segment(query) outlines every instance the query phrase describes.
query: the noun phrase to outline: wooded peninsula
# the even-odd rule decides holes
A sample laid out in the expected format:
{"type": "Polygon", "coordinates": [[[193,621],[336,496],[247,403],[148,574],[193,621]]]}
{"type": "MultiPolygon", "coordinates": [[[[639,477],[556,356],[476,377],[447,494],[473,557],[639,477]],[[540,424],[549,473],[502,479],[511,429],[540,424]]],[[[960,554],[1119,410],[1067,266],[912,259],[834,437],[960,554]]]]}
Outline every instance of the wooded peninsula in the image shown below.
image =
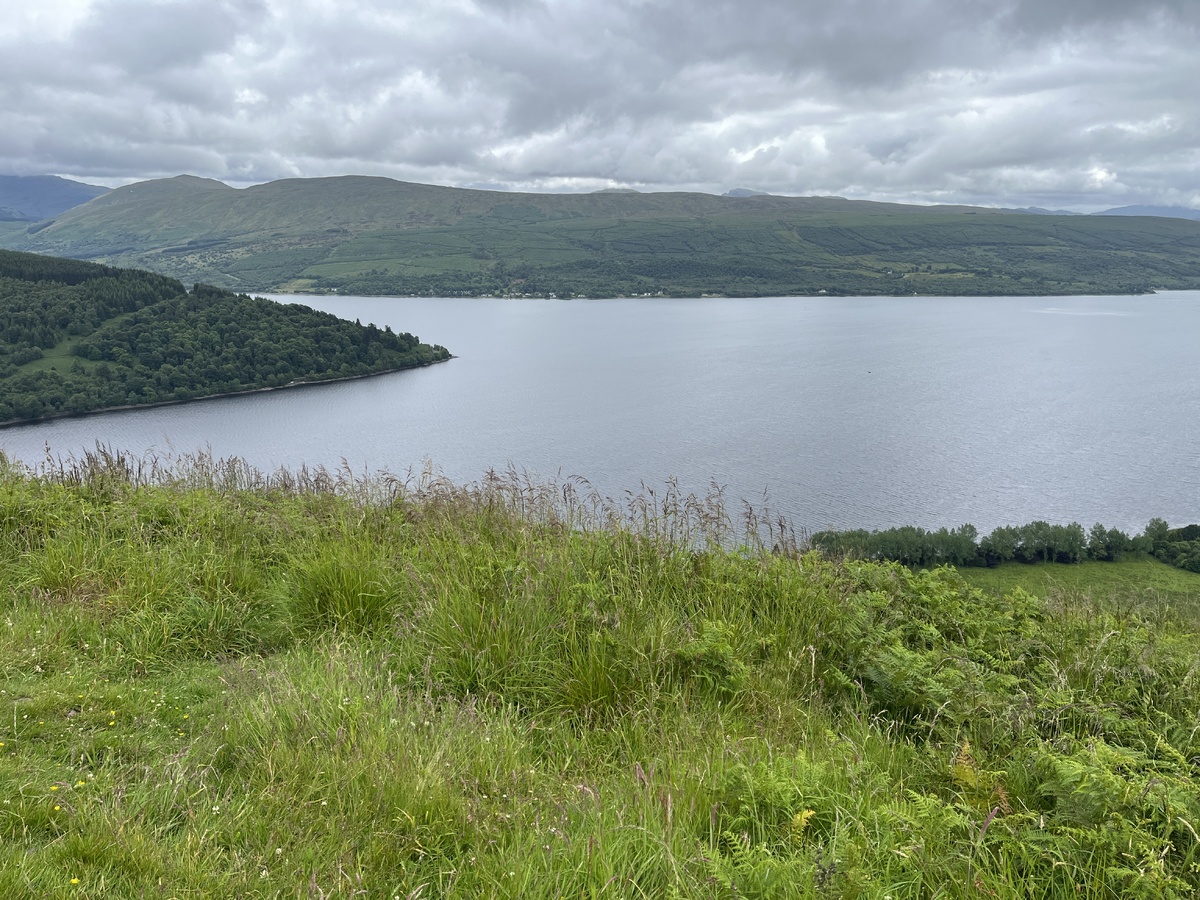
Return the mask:
{"type": "Polygon", "coordinates": [[[197,283],[190,293],[180,281],[154,273],[0,250],[0,424],[128,406],[187,401],[211,396],[383,373],[447,360],[450,354],[444,347],[422,343],[413,335],[347,321],[299,304],[282,304],[197,283]]]}

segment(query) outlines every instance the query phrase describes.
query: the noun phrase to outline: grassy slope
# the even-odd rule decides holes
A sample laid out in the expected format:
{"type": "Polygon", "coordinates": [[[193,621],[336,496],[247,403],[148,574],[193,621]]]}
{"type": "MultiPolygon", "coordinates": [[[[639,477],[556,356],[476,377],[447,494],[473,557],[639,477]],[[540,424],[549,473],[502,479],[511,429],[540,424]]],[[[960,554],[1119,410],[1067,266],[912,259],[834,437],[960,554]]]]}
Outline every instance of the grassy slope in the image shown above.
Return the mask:
{"type": "Polygon", "coordinates": [[[264,479],[236,464],[200,459],[173,469],[100,455],[32,477],[7,469],[0,479],[0,796],[0,895],[10,898],[184,896],[297,897],[1186,897],[1200,861],[1195,633],[1134,610],[1050,608],[1019,592],[998,601],[952,575],[750,551],[691,550],[708,534],[722,535],[722,510],[668,495],[615,511],[570,491],[499,478],[469,491],[442,484],[360,483],[318,472],[264,479]]]}
{"type": "Polygon", "coordinates": [[[734,293],[1076,293],[1200,286],[1200,223],[1172,219],[1038,216],[964,207],[923,207],[847,201],[837,198],[728,198],[682,193],[558,195],[523,195],[417,185],[366,177],[284,180],[237,191],[212,180],[182,177],[126,186],[60,216],[33,234],[1,235],[7,246],[147,268],[189,281],[201,280],[243,290],[334,287],[364,291],[551,291],[582,293],[657,292],[692,294],[707,290],[734,293]]]}
{"type": "Polygon", "coordinates": [[[993,569],[967,568],[961,570],[962,577],[973,586],[1002,594],[1019,587],[1044,598],[1059,595],[1091,598],[1105,606],[1120,603],[1151,605],[1167,604],[1200,615],[1200,575],[1174,568],[1154,559],[1129,559],[1116,563],[1088,561],[1073,565],[1046,564],[1028,565],[1009,563],[993,569]]]}

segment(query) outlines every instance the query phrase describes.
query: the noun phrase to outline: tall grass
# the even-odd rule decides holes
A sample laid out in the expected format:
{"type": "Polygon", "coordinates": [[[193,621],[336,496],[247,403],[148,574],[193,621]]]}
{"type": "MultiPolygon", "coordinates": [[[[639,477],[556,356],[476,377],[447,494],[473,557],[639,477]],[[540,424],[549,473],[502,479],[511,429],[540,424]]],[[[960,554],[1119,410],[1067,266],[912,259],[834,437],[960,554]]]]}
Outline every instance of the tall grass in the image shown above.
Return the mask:
{"type": "Polygon", "coordinates": [[[540,483],[511,470],[462,487],[426,471],[398,478],[316,470],[268,473],[208,456],[137,460],[103,449],[29,469],[0,459],[0,896],[11,897],[1045,897],[1189,897],[1200,873],[1198,649],[1189,621],[1130,604],[1046,601],[1017,588],[1002,595],[971,588],[952,570],[914,573],[897,566],[820,559],[780,520],[755,512],[731,517],[720,492],[688,497],[672,485],[612,501],[580,482],[540,483]]]}

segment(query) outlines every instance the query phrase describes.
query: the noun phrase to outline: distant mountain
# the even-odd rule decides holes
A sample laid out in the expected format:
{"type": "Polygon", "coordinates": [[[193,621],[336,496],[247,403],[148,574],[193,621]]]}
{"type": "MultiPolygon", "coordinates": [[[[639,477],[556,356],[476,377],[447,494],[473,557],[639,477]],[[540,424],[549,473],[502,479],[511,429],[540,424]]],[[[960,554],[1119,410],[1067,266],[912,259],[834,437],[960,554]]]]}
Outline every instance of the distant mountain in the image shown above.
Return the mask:
{"type": "Polygon", "coordinates": [[[735,188],[723,193],[723,197],[740,198],[760,196],[772,196],[766,192],[742,188],[735,188]]]}
{"type": "Polygon", "coordinates": [[[1083,215],[1080,213],[1068,210],[1051,210],[1039,207],[1027,207],[1025,208],[1020,208],[1016,211],[1029,214],[1038,215],[1072,216],[1083,215]]]}
{"type": "Polygon", "coordinates": [[[107,188],[83,183],[55,176],[0,176],[0,213],[0,220],[6,219],[5,213],[15,213],[32,223],[50,218],[108,192],[107,188]]]}
{"type": "Polygon", "coordinates": [[[383,295],[635,295],[974,294],[1134,293],[1157,288],[1200,288],[1200,224],[1177,219],[1034,215],[993,208],[902,205],[831,197],[719,196],[704,193],[607,191],[587,194],[527,194],[431,186],[363,176],[281,180],[237,190],[211,179],[182,176],[124,186],[31,227],[0,227],[0,247],[148,269],[189,282],[199,281],[241,291],[323,291],[383,295]]]}
{"type": "Polygon", "coordinates": [[[1093,214],[1099,216],[1146,216],[1176,218],[1200,221],[1200,210],[1183,207],[1171,206],[1158,206],[1135,205],[1110,209],[1093,214]]]}

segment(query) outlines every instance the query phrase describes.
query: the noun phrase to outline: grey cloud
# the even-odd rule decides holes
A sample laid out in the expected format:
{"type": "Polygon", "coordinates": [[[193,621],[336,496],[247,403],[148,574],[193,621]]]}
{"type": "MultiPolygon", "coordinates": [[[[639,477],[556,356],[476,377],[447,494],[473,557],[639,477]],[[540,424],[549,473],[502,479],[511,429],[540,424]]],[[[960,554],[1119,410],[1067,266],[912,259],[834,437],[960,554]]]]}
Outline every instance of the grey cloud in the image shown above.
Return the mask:
{"type": "Polygon", "coordinates": [[[827,193],[900,200],[1095,207],[1124,202],[1195,202],[1199,120],[1194,94],[1200,67],[1192,48],[1200,25],[1200,3],[1093,0],[842,0],[741,0],[483,0],[399,5],[387,0],[164,0],[98,0],[67,36],[0,36],[0,171],[75,173],[113,179],[171,175],[183,171],[241,182],[353,171],[443,183],[504,185],[528,189],[582,189],[623,183],[653,189],[753,187],[782,193],[827,193]]]}
{"type": "Polygon", "coordinates": [[[1017,0],[1006,5],[1000,21],[1007,27],[1022,35],[1031,36],[1061,33],[1064,29],[1085,30],[1126,22],[1143,22],[1156,18],[1168,20],[1178,26],[1195,28],[1200,22],[1200,8],[1191,0],[1053,0],[1017,0]]]}
{"type": "Polygon", "coordinates": [[[214,2],[156,2],[152,0],[105,0],[92,6],[91,14],[79,27],[74,35],[76,48],[81,58],[96,64],[115,67],[134,77],[152,75],[164,70],[193,68],[207,56],[231,51],[240,32],[262,18],[266,8],[259,0],[218,0],[214,2]]]}

